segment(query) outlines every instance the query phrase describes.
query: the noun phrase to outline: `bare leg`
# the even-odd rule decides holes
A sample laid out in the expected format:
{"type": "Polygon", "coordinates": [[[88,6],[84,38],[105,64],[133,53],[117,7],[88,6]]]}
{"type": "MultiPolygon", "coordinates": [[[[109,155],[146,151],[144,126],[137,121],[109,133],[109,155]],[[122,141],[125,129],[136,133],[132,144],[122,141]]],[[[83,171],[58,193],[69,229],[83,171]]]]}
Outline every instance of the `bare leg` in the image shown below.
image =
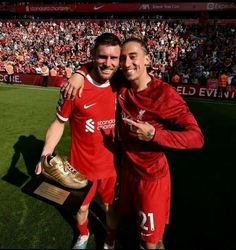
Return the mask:
{"type": "Polygon", "coordinates": [[[106,218],[106,223],[109,228],[113,229],[117,229],[118,223],[117,216],[118,218],[118,216],[112,205],[105,204],[105,208],[106,218]]]}
{"type": "Polygon", "coordinates": [[[82,224],[87,220],[88,216],[89,208],[89,204],[87,205],[81,206],[79,210],[76,215],[76,219],[77,223],[81,225],[82,224]]]}
{"type": "Polygon", "coordinates": [[[142,249],[152,249],[165,250],[164,243],[163,245],[163,240],[161,240],[157,243],[145,242],[142,242],[142,246],[141,244],[140,247],[142,249]]]}
{"type": "Polygon", "coordinates": [[[163,240],[161,239],[157,244],[157,249],[162,250],[166,249],[165,248],[164,243],[163,245],[163,240]]]}
{"type": "Polygon", "coordinates": [[[107,249],[107,245],[113,248],[114,246],[117,232],[118,222],[117,215],[113,207],[113,206],[106,204],[105,205],[106,219],[107,233],[106,240],[105,238],[104,248],[107,249]]]}

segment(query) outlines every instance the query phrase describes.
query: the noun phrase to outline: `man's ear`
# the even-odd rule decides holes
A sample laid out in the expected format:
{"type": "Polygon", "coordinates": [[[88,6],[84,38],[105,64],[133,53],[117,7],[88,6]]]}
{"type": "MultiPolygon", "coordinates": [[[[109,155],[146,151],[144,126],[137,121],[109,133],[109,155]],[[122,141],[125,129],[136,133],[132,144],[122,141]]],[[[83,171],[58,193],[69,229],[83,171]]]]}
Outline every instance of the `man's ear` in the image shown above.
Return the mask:
{"type": "Polygon", "coordinates": [[[145,55],[145,66],[148,67],[151,65],[151,60],[150,55],[145,55]]]}

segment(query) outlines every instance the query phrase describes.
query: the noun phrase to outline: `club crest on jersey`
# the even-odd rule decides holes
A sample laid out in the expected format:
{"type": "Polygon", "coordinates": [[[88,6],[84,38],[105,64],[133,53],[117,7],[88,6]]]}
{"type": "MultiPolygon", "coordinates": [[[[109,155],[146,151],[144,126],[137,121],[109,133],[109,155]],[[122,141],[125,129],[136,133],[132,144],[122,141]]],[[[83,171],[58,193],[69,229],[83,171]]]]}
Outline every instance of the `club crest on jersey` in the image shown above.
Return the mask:
{"type": "Polygon", "coordinates": [[[139,110],[137,117],[138,120],[142,120],[143,116],[146,111],[147,110],[140,109],[142,110],[139,110]]]}

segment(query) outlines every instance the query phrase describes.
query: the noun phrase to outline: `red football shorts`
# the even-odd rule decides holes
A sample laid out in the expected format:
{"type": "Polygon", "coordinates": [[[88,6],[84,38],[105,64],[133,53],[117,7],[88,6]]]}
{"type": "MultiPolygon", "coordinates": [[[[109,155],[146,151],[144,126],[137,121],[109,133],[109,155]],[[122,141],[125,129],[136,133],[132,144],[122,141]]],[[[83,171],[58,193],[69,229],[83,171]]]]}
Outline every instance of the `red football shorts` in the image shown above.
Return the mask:
{"type": "Polygon", "coordinates": [[[96,192],[97,192],[103,204],[112,204],[114,198],[115,192],[116,176],[112,177],[96,180],[92,182],[92,185],[84,200],[82,205],[87,205],[92,201],[95,196],[96,192]]]}
{"type": "Polygon", "coordinates": [[[164,235],[165,225],[169,223],[170,199],[170,176],[169,172],[163,177],[154,181],[146,180],[141,179],[139,176],[135,175],[130,171],[128,167],[124,167],[122,170],[122,174],[120,184],[119,211],[122,214],[135,216],[137,224],[137,231],[140,239],[146,242],[150,242],[154,243],[160,241],[164,235]]]}

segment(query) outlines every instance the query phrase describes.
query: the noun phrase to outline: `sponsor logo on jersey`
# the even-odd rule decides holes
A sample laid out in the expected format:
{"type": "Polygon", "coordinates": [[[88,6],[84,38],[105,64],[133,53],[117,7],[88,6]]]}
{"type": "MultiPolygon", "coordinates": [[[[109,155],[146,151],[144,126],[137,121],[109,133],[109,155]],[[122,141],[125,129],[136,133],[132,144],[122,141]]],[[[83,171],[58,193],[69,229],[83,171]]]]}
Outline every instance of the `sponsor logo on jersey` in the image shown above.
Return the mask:
{"type": "Polygon", "coordinates": [[[97,130],[102,130],[111,129],[115,127],[115,119],[105,120],[98,121],[96,125],[96,128],[95,127],[95,123],[93,119],[88,119],[85,123],[85,132],[89,132],[93,133],[95,132],[95,128],[97,130]]]}
{"type": "Polygon", "coordinates": [[[97,130],[104,129],[102,130],[114,128],[115,124],[115,119],[111,119],[109,120],[98,121],[97,126],[98,124],[97,129],[97,130]]]}
{"type": "Polygon", "coordinates": [[[94,133],[94,130],[95,128],[93,119],[88,119],[85,124],[85,132],[89,132],[94,133]]]}

